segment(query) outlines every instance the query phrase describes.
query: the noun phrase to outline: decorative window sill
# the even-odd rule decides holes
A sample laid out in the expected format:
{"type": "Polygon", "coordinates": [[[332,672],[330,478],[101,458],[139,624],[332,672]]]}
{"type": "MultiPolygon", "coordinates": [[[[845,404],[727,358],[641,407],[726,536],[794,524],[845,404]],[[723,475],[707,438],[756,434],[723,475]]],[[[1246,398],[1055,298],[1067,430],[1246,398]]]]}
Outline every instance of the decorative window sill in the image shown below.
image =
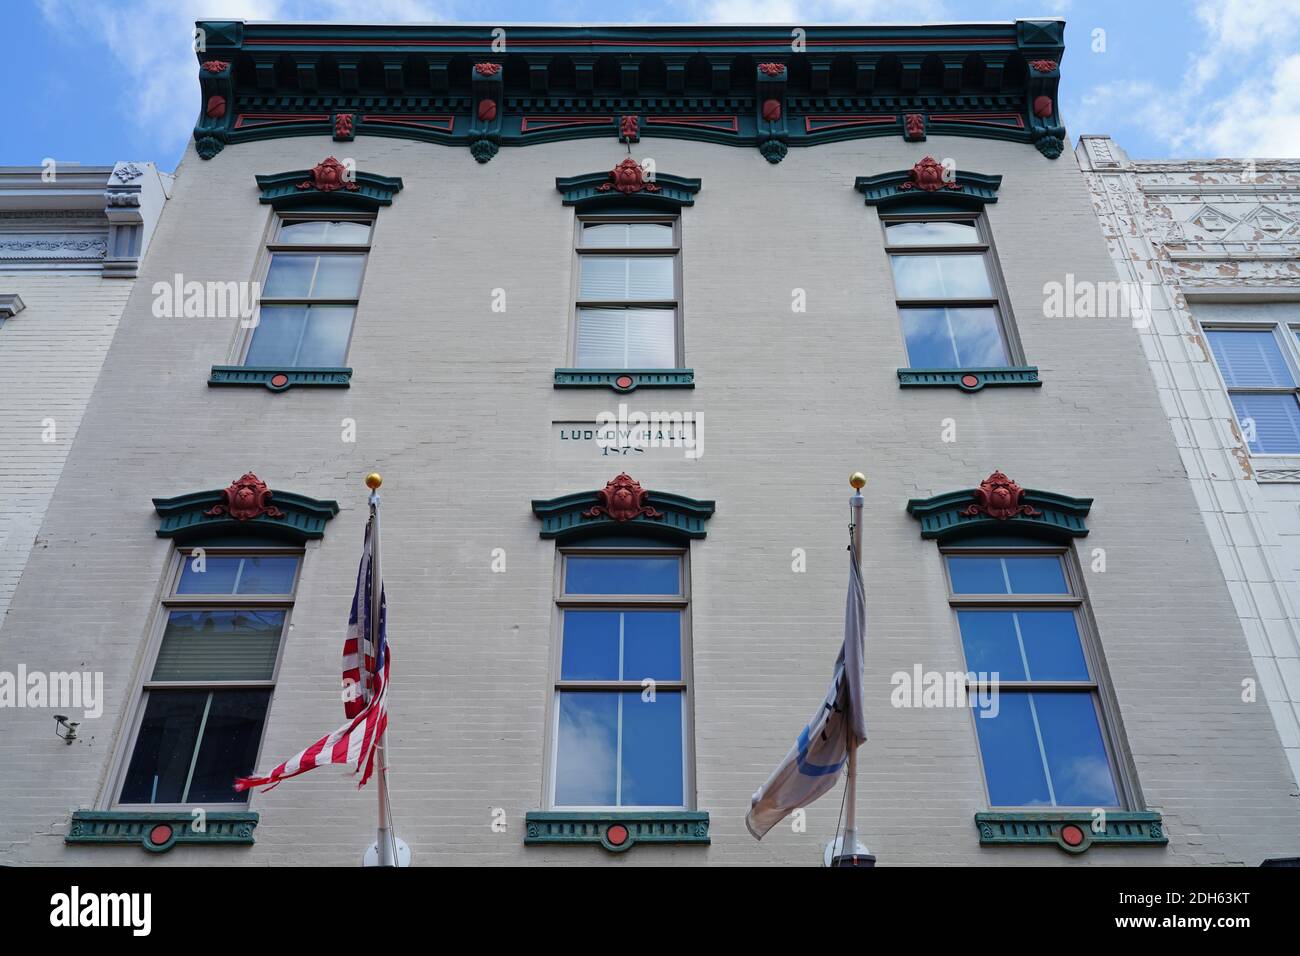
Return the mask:
{"type": "Polygon", "coordinates": [[[709,844],[709,814],[705,811],[532,811],[526,814],[524,845],[596,844],[611,852],[623,852],[638,844],[709,844]]]}
{"type": "Polygon", "coordinates": [[[982,846],[1040,845],[1055,845],[1072,854],[1081,854],[1094,844],[1163,846],[1169,842],[1163,830],[1161,814],[1153,811],[1108,811],[1104,815],[1105,826],[1099,831],[1093,831],[1093,813],[1086,811],[1019,812],[979,812],[974,815],[982,846]]]}
{"type": "Polygon", "coordinates": [[[583,368],[556,368],[554,374],[554,388],[590,387],[607,387],[621,393],[631,392],[639,387],[695,388],[693,369],[687,368],[663,369],[605,369],[583,368]]]}
{"type": "Polygon", "coordinates": [[[254,843],[253,831],[259,821],[258,813],[243,811],[215,811],[205,813],[202,832],[195,829],[195,815],[188,811],[96,811],[76,810],[73,814],[65,842],[69,844],[141,844],[146,851],[161,854],[177,844],[234,845],[250,845],[254,843]]]}
{"type": "Polygon", "coordinates": [[[988,367],[951,369],[899,368],[897,372],[901,387],[956,387],[967,392],[976,392],[987,386],[1041,386],[1037,367],[988,367]]]}
{"type": "Polygon", "coordinates": [[[291,368],[236,366],[212,366],[208,386],[263,386],[272,391],[281,392],[294,386],[309,387],[349,387],[352,369],[341,367],[297,367],[291,368]]]}

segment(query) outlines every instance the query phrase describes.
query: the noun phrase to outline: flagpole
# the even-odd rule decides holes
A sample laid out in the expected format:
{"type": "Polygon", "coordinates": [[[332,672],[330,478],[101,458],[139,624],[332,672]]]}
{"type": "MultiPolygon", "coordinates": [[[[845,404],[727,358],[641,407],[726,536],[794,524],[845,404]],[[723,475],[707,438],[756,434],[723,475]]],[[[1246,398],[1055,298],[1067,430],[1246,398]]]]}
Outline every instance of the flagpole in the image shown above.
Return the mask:
{"type": "MultiPolygon", "coordinates": [[[[380,645],[380,636],[382,600],[382,581],[380,565],[380,497],[377,491],[382,484],[382,477],[377,473],[370,473],[364,481],[371,492],[369,498],[371,529],[371,550],[370,573],[371,586],[369,622],[371,647],[376,656],[373,660],[376,670],[381,666],[377,656],[380,645]]],[[[389,811],[387,776],[387,730],[386,728],[376,749],[378,809],[377,839],[376,846],[379,866],[397,866],[397,861],[389,811]]]]}
{"type": "MultiPolygon", "coordinates": [[[[856,820],[856,778],[858,741],[850,731],[847,764],[846,789],[845,831],[841,845],[841,853],[850,856],[856,855],[858,846],[856,820]]],[[[866,485],[866,476],[861,472],[855,472],[850,478],[850,484],[855,490],[850,499],[852,520],[851,527],[851,538],[854,562],[861,579],[862,514],[864,499],[861,490],[866,485]]]]}

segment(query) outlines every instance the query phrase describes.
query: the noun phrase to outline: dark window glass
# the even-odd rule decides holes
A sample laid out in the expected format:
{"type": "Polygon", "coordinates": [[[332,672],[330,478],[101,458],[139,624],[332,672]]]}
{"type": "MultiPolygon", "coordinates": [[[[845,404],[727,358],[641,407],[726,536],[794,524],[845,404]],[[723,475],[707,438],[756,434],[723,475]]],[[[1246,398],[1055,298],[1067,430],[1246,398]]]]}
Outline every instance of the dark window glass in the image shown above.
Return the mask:
{"type": "Polygon", "coordinates": [[[182,803],[244,803],[248,797],[233,790],[234,778],[252,773],[270,698],[270,690],[151,690],[119,800],[125,804],[182,803]]]}

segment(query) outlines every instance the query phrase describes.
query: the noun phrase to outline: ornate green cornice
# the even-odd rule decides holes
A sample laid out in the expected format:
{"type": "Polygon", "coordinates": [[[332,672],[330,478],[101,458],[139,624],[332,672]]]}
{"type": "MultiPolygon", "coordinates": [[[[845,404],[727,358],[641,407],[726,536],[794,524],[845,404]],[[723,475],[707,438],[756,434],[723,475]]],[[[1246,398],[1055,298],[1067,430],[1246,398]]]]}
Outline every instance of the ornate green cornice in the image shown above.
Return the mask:
{"type": "Polygon", "coordinates": [[[292,171],[254,177],[261,192],[260,202],[279,210],[310,210],[343,209],[374,211],[383,206],[391,205],[395,194],[404,187],[400,177],[389,177],[350,169],[331,156],[312,169],[292,171]]]}
{"type": "Polygon", "coordinates": [[[349,387],[352,369],[348,367],[301,367],[239,366],[212,366],[208,386],[258,386],[279,393],[294,387],[349,387]]]}
{"type": "Polygon", "coordinates": [[[638,844],[685,844],[708,845],[710,820],[707,811],[649,811],[622,810],[605,812],[579,811],[530,811],[525,816],[525,845],[583,844],[598,845],[611,852],[623,852],[638,844]]]}
{"type": "Polygon", "coordinates": [[[978,210],[986,204],[997,203],[997,193],[1002,177],[948,168],[927,155],[911,168],[855,179],[855,189],[864,194],[866,205],[879,207],[882,211],[916,209],[924,212],[931,207],[947,206],[978,210]]]}
{"type": "Polygon", "coordinates": [[[604,489],[574,493],[551,499],[534,499],[531,504],[534,514],[543,521],[539,537],[565,542],[611,533],[646,536],[676,542],[685,542],[706,537],[706,523],[715,511],[715,502],[644,489],[626,473],[616,476],[604,489]]]}
{"type": "Polygon", "coordinates": [[[979,487],[950,492],[925,499],[909,499],[906,511],[921,522],[921,536],[943,543],[977,535],[1006,534],[1056,541],[1064,541],[1089,534],[1084,520],[1092,504],[1092,498],[1076,498],[1056,493],[1023,488],[999,471],[994,471],[979,487]]]}
{"type": "Polygon", "coordinates": [[[210,811],[199,817],[188,811],[94,811],[78,810],[73,813],[65,842],[69,844],[139,844],[149,852],[162,853],[179,844],[228,845],[250,845],[254,843],[253,832],[260,819],[256,812],[210,811]]]}
{"type": "Polygon", "coordinates": [[[577,138],[603,138],[632,144],[656,136],[755,148],[775,164],[791,149],[847,139],[892,135],[919,142],[931,134],[971,136],[1032,144],[1050,158],[1060,155],[1065,131],[1056,104],[1064,26],[1062,20],[1021,20],[1015,22],[905,26],[665,26],[577,27],[522,25],[504,27],[506,52],[499,52],[501,32],[482,25],[361,25],[199,21],[200,111],[194,134],[198,154],[208,160],[229,144],[286,136],[331,135],[340,143],[375,134],[466,147],[485,163],[500,149],[577,138]]]}
{"type": "Polygon", "coordinates": [[[296,493],[270,489],[251,472],[242,476],[227,488],[193,493],[171,498],[154,498],[153,503],[161,521],[156,533],[160,537],[176,538],[179,542],[230,535],[264,537],[298,544],[323,537],[325,525],[340,509],[334,500],[318,500],[296,493]]]}
{"type": "Polygon", "coordinates": [[[563,194],[563,204],[576,207],[580,211],[596,210],[608,206],[674,210],[694,204],[694,195],[701,189],[701,180],[657,173],[650,179],[635,160],[624,160],[612,170],[556,179],[556,189],[563,194]]]}
{"type": "Polygon", "coordinates": [[[1094,811],[980,812],[974,815],[982,846],[1054,845],[1072,854],[1081,854],[1093,845],[1137,845],[1162,846],[1168,843],[1159,813],[1152,811],[1128,811],[1106,810],[1103,815],[1094,816],[1094,811]]]}

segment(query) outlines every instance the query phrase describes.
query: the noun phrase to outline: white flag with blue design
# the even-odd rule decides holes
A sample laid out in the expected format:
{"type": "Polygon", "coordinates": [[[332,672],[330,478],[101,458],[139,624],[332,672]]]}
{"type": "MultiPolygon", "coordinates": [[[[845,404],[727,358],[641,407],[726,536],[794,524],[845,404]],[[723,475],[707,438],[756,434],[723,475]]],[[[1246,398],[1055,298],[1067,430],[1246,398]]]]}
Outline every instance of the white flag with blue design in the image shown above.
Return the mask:
{"type": "Polygon", "coordinates": [[[795,809],[806,806],[834,787],[842,774],[848,756],[850,739],[860,743],[866,740],[866,725],[862,683],[865,633],[865,602],[863,585],[855,556],[850,550],[850,577],[846,606],[844,639],[836,662],[833,679],[824,701],[810,720],[779,767],[754,795],[746,823],[751,833],[759,839],[795,809]]]}

